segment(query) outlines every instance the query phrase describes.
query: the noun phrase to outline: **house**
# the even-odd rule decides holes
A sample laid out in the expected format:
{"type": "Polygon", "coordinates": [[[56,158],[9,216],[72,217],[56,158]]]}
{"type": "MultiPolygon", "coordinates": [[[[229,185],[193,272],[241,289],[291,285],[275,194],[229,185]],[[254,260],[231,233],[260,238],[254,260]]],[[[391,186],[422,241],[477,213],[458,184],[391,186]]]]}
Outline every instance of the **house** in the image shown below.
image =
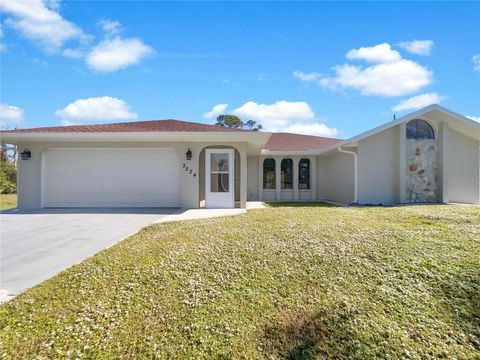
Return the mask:
{"type": "Polygon", "coordinates": [[[60,207],[178,207],[187,208],[210,207],[216,208],[245,207],[247,200],[276,201],[295,201],[328,200],[347,203],[372,204],[457,202],[475,204],[480,203],[480,124],[438,105],[433,105],[346,140],[282,133],[255,132],[173,120],[145,121],[127,123],[52,127],[1,131],[2,142],[17,144],[21,153],[18,163],[18,208],[25,209],[60,207]]]}

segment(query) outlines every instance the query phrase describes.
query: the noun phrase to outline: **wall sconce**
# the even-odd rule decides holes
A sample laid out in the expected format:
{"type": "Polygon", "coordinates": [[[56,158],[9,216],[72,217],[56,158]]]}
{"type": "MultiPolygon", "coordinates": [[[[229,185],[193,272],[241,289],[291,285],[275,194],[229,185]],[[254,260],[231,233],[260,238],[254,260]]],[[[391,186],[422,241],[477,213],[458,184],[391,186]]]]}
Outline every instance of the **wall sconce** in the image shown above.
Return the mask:
{"type": "Polygon", "coordinates": [[[192,152],[189,147],[186,153],[186,158],[187,160],[191,160],[192,156],[192,152]]]}
{"type": "Polygon", "coordinates": [[[24,151],[20,153],[21,159],[23,160],[27,160],[31,158],[31,151],[30,151],[26,149],[24,149],[24,151]]]}

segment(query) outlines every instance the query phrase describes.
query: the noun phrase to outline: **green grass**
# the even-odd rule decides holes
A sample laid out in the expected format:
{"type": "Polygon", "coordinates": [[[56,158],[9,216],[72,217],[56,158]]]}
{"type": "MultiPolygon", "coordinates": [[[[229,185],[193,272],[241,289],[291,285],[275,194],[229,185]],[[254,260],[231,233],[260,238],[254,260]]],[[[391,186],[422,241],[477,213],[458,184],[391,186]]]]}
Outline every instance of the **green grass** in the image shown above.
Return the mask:
{"type": "Polygon", "coordinates": [[[0,210],[8,209],[11,208],[15,208],[17,205],[17,195],[15,194],[0,194],[0,210]]]}
{"type": "Polygon", "coordinates": [[[250,211],[240,216],[154,225],[47,281],[0,307],[0,348],[4,358],[87,358],[91,359],[120,358],[292,358],[301,359],[322,358],[340,359],[403,358],[426,359],[445,358],[472,359],[480,357],[480,206],[432,206],[347,208],[323,206],[301,206],[297,205],[250,211]]]}

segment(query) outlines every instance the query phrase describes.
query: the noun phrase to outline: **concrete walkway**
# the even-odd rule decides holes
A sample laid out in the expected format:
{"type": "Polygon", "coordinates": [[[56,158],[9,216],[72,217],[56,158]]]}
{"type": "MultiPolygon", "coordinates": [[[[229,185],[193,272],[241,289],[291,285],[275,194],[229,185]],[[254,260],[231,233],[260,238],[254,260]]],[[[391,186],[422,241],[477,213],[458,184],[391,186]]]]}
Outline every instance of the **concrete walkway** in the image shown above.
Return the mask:
{"type": "Polygon", "coordinates": [[[204,208],[200,209],[195,209],[181,210],[177,213],[168,215],[159,219],[156,223],[170,222],[175,221],[190,220],[219,217],[237,215],[246,213],[248,209],[257,209],[266,208],[262,202],[247,202],[247,209],[242,209],[238,208],[232,209],[208,209],[204,208]]]}

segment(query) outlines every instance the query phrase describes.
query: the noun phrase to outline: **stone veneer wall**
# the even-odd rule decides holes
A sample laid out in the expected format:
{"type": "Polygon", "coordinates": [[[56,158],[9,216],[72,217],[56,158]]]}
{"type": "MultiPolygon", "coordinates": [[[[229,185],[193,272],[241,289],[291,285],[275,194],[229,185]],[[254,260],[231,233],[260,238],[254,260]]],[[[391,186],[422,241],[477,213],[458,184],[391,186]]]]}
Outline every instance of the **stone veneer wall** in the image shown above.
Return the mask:
{"type": "Polygon", "coordinates": [[[439,164],[438,145],[437,141],[432,139],[424,140],[420,140],[406,139],[406,156],[407,164],[406,168],[407,174],[406,178],[407,192],[407,200],[414,203],[429,202],[429,203],[438,202],[439,196],[439,164]]]}

